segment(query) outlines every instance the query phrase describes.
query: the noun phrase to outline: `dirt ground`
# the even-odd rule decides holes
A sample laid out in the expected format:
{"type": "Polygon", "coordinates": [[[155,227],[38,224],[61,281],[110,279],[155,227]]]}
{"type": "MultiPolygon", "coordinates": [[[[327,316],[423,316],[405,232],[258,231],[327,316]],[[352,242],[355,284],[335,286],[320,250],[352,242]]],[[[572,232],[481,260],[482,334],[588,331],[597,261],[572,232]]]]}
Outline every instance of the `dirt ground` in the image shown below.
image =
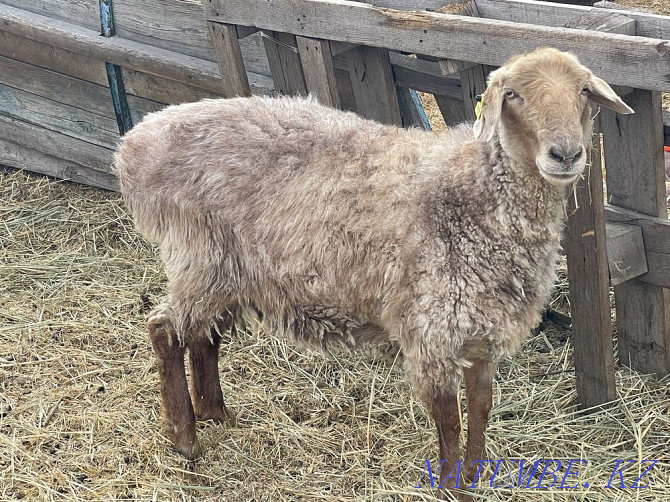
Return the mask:
{"type": "MultiPolygon", "coordinates": [[[[434,500],[426,475],[421,478],[426,462],[437,458],[437,438],[426,411],[410,390],[399,359],[347,353],[334,360],[303,351],[265,332],[246,332],[225,336],[219,370],[227,403],[239,416],[238,426],[200,424],[198,434],[205,452],[192,464],[173,451],[161,431],[156,363],[144,326],[147,311],[164,295],[165,276],[155,248],[134,232],[120,195],[9,169],[0,172],[0,500],[49,501],[137,500],[148,501],[379,501],[388,502],[434,500]]],[[[583,414],[577,403],[571,332],[549,323],[544,332],[527,340],[516,357],[502,362],[496,373],[486,457],[503,460],[502,472],[513,472],[512,460],[560,459],[559,482],[550,490],[536,487],[538,475],[531,488],[491,488],[486,478],[472,491],[481,501],[670,501],[670,380],[639,374],[616,363],[617,400],[602,409],[583,414]],[[568,477],[564,488],[558,488],[570,460],[584,460],[578,478],[568,477]],[[634,461],[623,477],[625,489],[613,472],[621,459],[634,461]],[[630,487],[649,465],[642,460],[658,460],[636,489],[630,487]]],[[[558,311],[569,312],[565,264],[551,306],[558,311]]],[[[642,3],[670,14],[669,0],[642,3]]]]}

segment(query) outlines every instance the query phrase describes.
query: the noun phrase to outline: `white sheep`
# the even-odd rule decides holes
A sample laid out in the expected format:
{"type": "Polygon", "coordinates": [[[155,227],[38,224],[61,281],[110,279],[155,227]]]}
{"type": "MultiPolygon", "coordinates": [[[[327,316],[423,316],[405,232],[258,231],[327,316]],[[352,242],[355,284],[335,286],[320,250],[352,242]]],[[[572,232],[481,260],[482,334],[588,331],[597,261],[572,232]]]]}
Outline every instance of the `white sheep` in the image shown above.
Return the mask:
{"type": "Polygon", "coordinates": [[[320,105],[311,99],[235,98],[172,106],[150,115],[125,136],[114,161],[121,189],[139,231],[160,246],[168,278],[169,299],[154,310],[147,325],[159,365],[164,423],[178,450],[190,459],[198,455],[195,418],[222,420],[232,415],[225,409],[217,369],[218,332],[257,314],[267,329],[320,348],[333,340],[353,346],[371,340],[399,342],[410,381],[436,422],[442,466],[440,481],[460,463],[457,389],[462,374],[465,378],[469,418],[465,467],[468,480],[477,472],[473,461],[484,458],[484,434],[492,401],[492,375],[499,358],[514,354],[524,337],[535,327],[555,281],[566,188],[584,172],[592,133],[590,100],[624,114],[633,112],[610,88],[569,54],[549,48],[514,58],[490,75],[481,116],[476,122],[439,133],[399,129],[320,105]],[[187,347],[193,369],[191,397],[183,363],[187,347]]]}

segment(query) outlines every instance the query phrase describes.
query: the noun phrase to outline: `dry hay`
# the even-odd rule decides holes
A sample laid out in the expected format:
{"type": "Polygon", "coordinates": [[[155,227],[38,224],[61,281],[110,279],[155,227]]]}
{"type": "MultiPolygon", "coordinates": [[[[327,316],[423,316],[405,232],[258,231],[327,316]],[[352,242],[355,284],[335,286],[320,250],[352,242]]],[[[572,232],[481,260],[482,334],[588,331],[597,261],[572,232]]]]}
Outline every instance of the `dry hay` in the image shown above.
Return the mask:
{"type": "MultiPolygon", "coordinates": [[[[225,396],[240,418],[238,427],[198,425],[205,458],[191,465],[173,451],[158,425],[160,410],[155,361],[143,326],[145,315],[163,292],[164,276],[154,249],[136,234],[117,194],[8,170],[0,174],[0,208],[3,225],[0,270],[0,500],[53,500],[344,501],[367,500],[400,501],[432,500],[429,489],[414,489],[426,459],[436,459],[437,437],[422,405],[415,399],[397,361],[375,360],[363,355],[344,356],[337,361],[299,352],[291,345],[265,334],[243,333],[223,344],[220,368],[225,396]]],[[[670,433],[668,383],[621,368],[617,370],[618,399],[609,409],[582,416],[577,409],[569,332],[553,328],[528,341],[515,359],[503,362],[496,376],[487,457],[491,459],[586,459],[590,464],[580,479],[592,487],[546,492],[482,488],[482,500],[627,500],[670,500],[668,449],[670,433]],[[603,489],[618,458],[661,460],[648,476],[649,488],[642,490],[603,489]]],[[[553,302],[559,309],[568,307],[564,279],[553,302]]]]}
{"type": "Polygon", "coordinates": [[[615,0],[615,3],[634,8],[641,8],[659,14],[666,15],[670,15],[670,2],[667,0],[615,0]]]}

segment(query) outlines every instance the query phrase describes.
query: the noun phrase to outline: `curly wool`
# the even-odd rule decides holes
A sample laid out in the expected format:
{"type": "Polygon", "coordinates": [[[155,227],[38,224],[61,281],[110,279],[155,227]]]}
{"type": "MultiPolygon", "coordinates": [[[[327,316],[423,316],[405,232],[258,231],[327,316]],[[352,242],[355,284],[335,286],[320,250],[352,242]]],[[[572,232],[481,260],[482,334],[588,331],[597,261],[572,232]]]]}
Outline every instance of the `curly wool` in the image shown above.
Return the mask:
{"type": "Polygon", "coordinates": [[[373,339],[399,342],[405,356],[407,372],[421,397],[457,382],[462,369],[475,356],[496,359],[513,353],[538,319],[554,283],[562,219],[563,191],[509,159],[498,143],[475,139],[470,125],[439,133],[404,130],[362,119],[354,114],[327,108],[310,99],[252,97],[177,105],[149,116],[124,137],[115,165],[125,199],[140,232],[160,246],[169,282],[170,305],[178,335],[188,344],[189,337],[206,336],[218,317],[226,312],[259,312],[267,328],[319,348],[334,339],[352,345],[373,339]]]}

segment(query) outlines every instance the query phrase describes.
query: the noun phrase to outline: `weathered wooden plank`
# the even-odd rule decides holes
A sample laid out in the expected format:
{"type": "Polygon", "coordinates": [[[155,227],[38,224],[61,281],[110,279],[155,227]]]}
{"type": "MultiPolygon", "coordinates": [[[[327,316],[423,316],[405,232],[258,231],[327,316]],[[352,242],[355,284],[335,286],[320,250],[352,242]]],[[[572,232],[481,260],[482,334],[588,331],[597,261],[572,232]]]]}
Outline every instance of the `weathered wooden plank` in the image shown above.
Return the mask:
{"type": "MultiPolygon", "coordinates": [[[[104,86],[108,85],[104,61],[89,58],[61,48],[52,46],[26,38],[17,36],[5,31],[0,31],[0,56],[4,56],[33,65],[104,86]]],[[[125,88],[128,93],[157,102],[169,104],[196,101],[206,97],[216,97],[218,94],[168,79],[126,68],[123,73],[125,88]]]]}
{"type": "Polygon", "coordinates": [[[610,283],[611,286],[616,286],[648,272],[647,261],[644,245],[642,231],[639,226],[612,222],[606,224],[607,248],[607,257],[609,269],[610,283]]]}
{"type": "MultiPolygon", "coordinates": [[[[105,38],[100,36],[97,32],[68,23],[0,4],[0,30],[67,50],[86,57],[116,64],[128,68],[195,86],[216,93],[221,91],[221,80],[216,63],[122,39],[118,37],[105,38]]],[[[247,73],[253,94],[267,94],[272,87],[271,81],[259,74],[247,73]]]]}
{"type": "Polygon", "coordinates": [[[469,116],[466,112],[462,98],[454,98],[453,96],[433,94],[437,105],[442,115],[446,125],[450,126],[454,126],[469,120],[469,116]]]}
{"type": "MultiPolygon", "coordinates": [[[[432,62],[409,58],[395,53],[391,53],[392,69],[396,85],[411,88],[421,92],[424,92],[446,96],[452,99],[462,101],[463,95],[459,80],[443,76],[432,71],[428,72],[423,69],[420,65],[410,64],[413,62],[430,63],[432,62]],[[397,56],[404,59],[402,62],[395,61],[397,56]]],[[[431,64],[435,65],[434,70],[439,72],[439,67],[436,62],[431,64]]]]}
{"type": "Polygon", "coordinates": [[[380,7],[390,8],[404,10],[427,10],[436,11],[458,0],[356,0],[361,2],[380,7]]]}
{"type": "Polygon", "coordinates": [[[603,128],[607,177],[608,202],[614,205],[638,211],[645,214],[666,218],[665,179],[663,151],[663,135],[661,93],[639,90],[623,98],[635,111],[634,115],[619,115],[605,108],[601,109],[601,120],[603,128]]]}
{"type": "Polygon", "coordinates": [[[43,153],[85,166],[109,174],[111,173],[111,167],[113,150],[56,132],[4,115],[0,115],[0,138],[10,142],[25,146],[43,153]]]}
{"type": "MultiPolygon", "coordinates": [[[[217,61],[208,29],[203,20],[202,7],[200,1],[166,0],[114,0],[114,14],[117,35],[126,39],[213,62],[217,61]]],[[[269,69],[259,36],[250,37],[250,30],[242,29],[244,37],[240,42],[241,50],[248,71],[270,76],[269,69]]]]}
{"type": "Polygon", "coordinates": [[[356,105],[355,98],[348,69],[335,67],[334,69],[336,81],[342,109],[349,111],[356,111],[356,105]]]}
{"type": "Polygon", "coordinates": [[[2,4],[45,16],[66,22],[100,32],[100,23],[99,0],[72,0],[64,1],[42,0],[2,0],[2,4]]]}
{"type": "Polygon", "coordinates": [[[325,105],[337,108],[341,108],[341,103],[338,89],[335,74],[329,42],[325,40],[297,36],[296,40],[307,91],[318,99],[318,101],[325,105]]]}
{"type": "Polygon", "coordinates": [[[0,84],[0,113],[36,125],[76,138],[111,149],[115,148],[119,140],[119,135],[116,120],[79,108],[63,104],[25,91],[0,84]]]}
{"type": "Polygon", "coordinates": [[[390,61],[388,50],[381,48],[362,46],[345,53],[349,68],[349,73],[358,111],[363,117],[378,121],[383,123],[401,125],[402,121],[390,61]]]}
{"type": "Polygon", "coordinates": [[[276,91],[286,95],[307,95],[307,89],[302,66],[298,52],[296,39],[295,35],[279,32],[267,31],[263,31],[263,40],[276,91]]]}
{"type": "MultiPolygon", "coordinates": [[[[603,184],[601,159],[602,147],[600,140],[600,122],[597,118],[595,125],[595,133],[589,153],[588,172],[576,183],[575,198],[569,197],[568,221],[565,246],[567,258],[571,313],[573,323],[576,382],[578,398],[582,406],[588,408],[613,400],[616,396],[611,315],[609,297],[610,267],[608,261],[607,237],[604,216],[603,184]]],[[[568,23],[575,29],[588,29],[594,27],[594,19],[588,16],[580,16],[568,23]]],[[[610,26],[604,22],[595,24],[600,30],[616,31],[629,28],[616,23],[610,26]]]]}
{"type": "Polygon", "coordinates": [[[343,53],[358,47],[358,44],[351,44],[346,42],[330,41],[331,53],[333,57],[337,56],[343,53]]]}
{"type": "Polygon", "coordinates": [[[648,273],[640,276],[639,281],[666,288],[670,288],[670,221],[646,215],[620,207],[606,205],[605,210],[607,222],[617,222],[638,226],[642,230],[647,261],[648,273]]]}
{"type": "MultiPolygon", "coordinates": [[[[395,52],[389,52],[391,64],[396,85],[413,89],[418,91],[448,96],[456,100],[462,100],[463,96],[458,75],[452,75],[446,76],[442,74],[438,62],[434,60],[419,59],[395,52]]],[[[333,58],[334,68],[348,69],[348,61],[341,55],[333,58]]],[[[351,50],[357,46],[352,46],[351,50]]]]}
{"type": "Polygon", "coordinates": [[[104,61],[84,57],[74,52],[16,35],[0,29],[0,55],[19,61],[58,72],[101,85],[107,85],[107,78],[104,61]]]}
{"type": "Polygon", "coordinates": [[[426,130],[431,130],[430,123],[416,91],[403,87],[396,87],[402,123],[403,127],[409,128],[414,127],[426,130]]]}
{"type": "MultiPolygon", "coordinates": [[[[21,89],[74,107],[85,109],[103,116],[115,118],[115,115],[108,87],[88,82],[8,58],[0,56],[0,83],[17,89],[21,89]]],[[[161,109],[163,105],[145,99],[129,96],[129,100],[133,121],[139,121],[147,113],[161,109]]]]}
{"type": "Polygon", "coordinates": [[[566,250],[572,323],[577,392],[580,406],[586,408],[605,403],[616,398],[609,296],[608,291],[609,277],[603,208],[602,177],[599,136],[596,134],[589,156],[588,172],[577,183],[575,196],[568,197],[568,212],[570,216],[566,228],[566,250]]]}
{"type": "MultiPolygon", "coordinates": [[[[612,11],[591,7],[584,7],[529,0],[477,0],[477,6],[482,17],[506,21],[558,27],[564,25],[575,17],[588,12],[597,11],[611,12],[612,11]]],[[[638,36],[660,39],[670,39],[670,17],[650,13],[621,10],[619,13],[634,19],[636,23],[638,36]]]]}
{"type": "Polygon", "coordinates": [[[260,29],[254,27],[240,26],[236,26],[236,30],[238,38],[239,39],[243,39],[258,32],[259,30],[260,29]]]}
{"type": "Polygon", "coordinates": [[[206,8],[208,18],[215,21],[254,26],[270,30],[284,30],[300,35],[388,48],[408,52],[469,61],[496,66],[503,64],[509,57],[546,45],[573,52],[598,75],[613,84],[656,90],[662,90],[670,87],[667,74],[670,61],[670,41],[640,38],[608,33],[539,26],[487,19],[449,15],[431,12],[406,12],[380,8],[344,0],[276,0],[272,2],[261,0],[213,0],[206,8]]]}
{"type": "MultiPolygon", "coordinates": [[[[215,98],[223,96],[220,92],[211,92],[201,88],[185,84],[169,79],[126,68],[123,69],[123,78],[126,91],[129,95],[145,98],[156,103],[175,104],[198,101],[205,98],[215,98]]],[[[132,102],[133,98],[129,96],[129,101],[132,102]]]]}
{"type": "Polygon", "coordinates": [[[465,113],[467,120],[473,121],[477,119],[474,112],[477,102],[477,96],[481,94],[486,90],[487,80],[487,72],[484,65],[476,65],[461,72],[461,85],[463,93],[464,105],[465,113]]]}
{"type": "Polygon", "coordinates": [[[207,22],[208,29],[209,28],[217,59],[221,77],[223,94],[229,98],[239,96],[249,96],[251,93],[236,31],[234,26],[217,23],[207,22]]]}
{"type": "Polygon", "coordinates": [[[448,79],[458,79],[458,93],[434,93],[436,103],[442,115],[444,122],[449,126],[454,126],[462,122],[470,119],[474,120],[474,112],[472,109],[469,114],[466,110],[465,97],[469,95],[473,83],[469,81],[470,73],[465,72],[474,66],[480,66],[456,60],[446,59],[441,59],[433,56],[417,55],[415,60],[424,66],[431,65],[437,65],[444,79],[443,84],[454,86],[457,81],[448,79]],[[462,86],[467,84],[467,90],[462,86]]]}
{"type": "MultiPolygon", "coordinates": [[[[659,92],[636,90],[623,98],[635,111],[635,115],[621,116],[603,108],[600,114],[604,139],[608,200],[615,205],[654,216],[667,218],[665,195],[665,178],[663,152],[663,134],[661,96],[659,92]]],[[[624,283],[614,288],[617,313],[617,328],[620,361],[639,371],[664,375],[670,370],[670,295],[663,288],[647,284],[639,278],[624,283]]]]}
{"type": "Polygon", "coordinates": [[[629,17],[622,15],[617,12],[604,12],[591,10],[591,11],[581,14],[568,22],[563,26],[570,28],[605,31],[633,36],[636,35],[636,24],[635,20],[629,17]]]}
{"type": "Polygon", "coordinates": [[[670,222],[666,219],[643,214],[643,213],[621,207],[606,204],[605,211],[607,221],[611,222],[629,224],[639,226],[643,232],[644,244],[646,252],[670,253],[670,222]]]}
{"type": "Polygon", "coordinates": [[[118,180],[114,175],[102,172],[61,158],[56,156],[48,155],[40,151],[12,142],[0,137],[0,164],[37,173],[44,174],[58,178],[110,190],[119,191],[118,180]]]}
{"type": "MultiPolygon", "coordinates": [[[[463,99],[464,113],[467,120],[475,121],[476,117],[474,112],[477,102],[477,96],[485,92],[487,84],[487,68],[483,65],[473,64],[468,61],[462,61],[450,59],[440,60],[440,66],[443,74],[448,75],[457,71],[460,76],[461,86],[463,94],[463,99]]],[[[455,3],[438,10],[441,13],[475,17],[480,17],[475,0],[467,0],[469,1],[455,3]]]]}
{"type": "Polygon", "coordinates": [[[670,254],[667,252],[656,252],[650,251],[646,253],[647,264],[649,268],[649,272],[640,277],[640,281],[649,284],[665,288],[670,288],[670,254]]]}
{"type": "Polygon", "coordinates": [[[145,44],[203,59],[216,61],[213,51],[207,26],[203,21],[203,12],[200,2],[196,2],[169,0],[113,0],[113,4],[116,32],[117,36],[145,44]]]}

